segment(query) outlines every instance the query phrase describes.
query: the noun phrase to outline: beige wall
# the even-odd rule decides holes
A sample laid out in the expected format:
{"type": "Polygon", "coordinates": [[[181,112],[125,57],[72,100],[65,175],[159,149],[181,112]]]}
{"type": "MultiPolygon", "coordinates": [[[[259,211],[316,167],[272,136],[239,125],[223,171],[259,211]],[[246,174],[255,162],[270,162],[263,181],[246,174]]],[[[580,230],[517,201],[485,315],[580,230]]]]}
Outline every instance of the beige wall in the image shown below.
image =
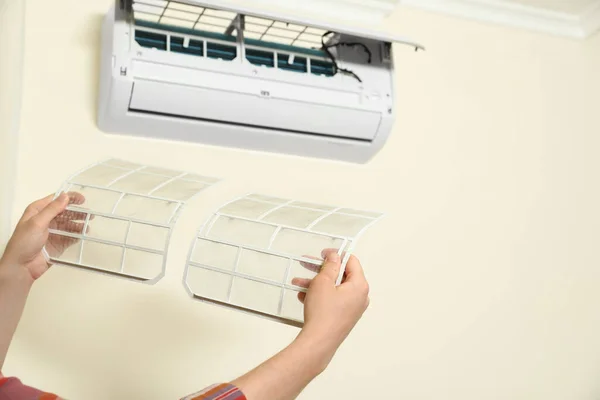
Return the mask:
{"type": "Polygon", "coordinates": [[[426,53],[397,49],[399,118],[394,135],[379,157],[365,166],[105,135],[94,127],[100,22],[110,0],[52,2],[29,0],[27,13],[25,96],[15,217],[29,201],[55,190],[68,173],[109,155],[227,178],[227,182],[201,196],[182,216],[173,238],[167,276],[155,288],[58,266],[36,285],[7,361],[5,373],[18,375],[29,382],[74,399],[174,399],[207,384],[235,377],[285,346],[298,333],[295,329],[189,300],[181,284],[184,261],[194,230],[218,203],[251,190],[274,195],[386,211],[389,216],[368,233],[358,248],[372,285],[372,306],[326,373],[310,386],[301,399],[369,399],[378,396],[395,399],[514,400],[597,399],[600,394],[600,331],[599,172],[600,36],[579,42],[410,11],[396,14],[388,29],[414,36],[429,47],[426,53]]]}
{"type": "Polygon", "coordinates": [[[24,0],[0,1],[0,249],[2,249],[10,233],[11,225],[10,220],[13,203],[15,179],[15,170],[17,155],[17,138],[19,118],[19,111],[21,104],[21,78],[23,47],[23,34],[24,0]]]}

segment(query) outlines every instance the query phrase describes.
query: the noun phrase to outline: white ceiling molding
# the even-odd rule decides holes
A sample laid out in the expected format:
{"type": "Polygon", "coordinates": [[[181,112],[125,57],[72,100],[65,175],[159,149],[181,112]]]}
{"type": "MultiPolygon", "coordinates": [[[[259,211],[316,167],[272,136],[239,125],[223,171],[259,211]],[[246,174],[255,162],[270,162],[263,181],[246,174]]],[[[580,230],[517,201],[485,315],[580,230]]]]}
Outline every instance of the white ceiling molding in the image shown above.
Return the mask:
{"type": "Polygon", "coordinates": [[[486,22],[493,23],[571,38],[584,39],[590,36],[600,28],[600,0],[596,2],[583,13],[579,15],[556,11],[498,0],[402,0],[401,4],[407,6],[440,13],[486,22]]]}

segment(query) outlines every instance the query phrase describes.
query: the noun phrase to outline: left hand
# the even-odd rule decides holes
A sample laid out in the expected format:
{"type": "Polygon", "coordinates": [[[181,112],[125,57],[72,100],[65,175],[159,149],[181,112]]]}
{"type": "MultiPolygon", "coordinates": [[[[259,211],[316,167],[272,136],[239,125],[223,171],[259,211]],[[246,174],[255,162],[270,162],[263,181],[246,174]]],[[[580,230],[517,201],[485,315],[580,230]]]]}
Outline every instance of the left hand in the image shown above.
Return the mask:
{"type": "MultiPolygon", "coordinates": [[[[63,194],[53,200],[54,194],[37,201],[28,206],[18,224],[13,235],[10,240],[2,257],[3,264],[16,268],[24,268],[30,275],[33,281],[37,280],[48,270],[49,266],[41,251],[46,244],[53,248],[58,246],[61,253],[72,244],[76,243],[78,239],[66,238],[72,243],[47,243],[50,236],[48,228],[63,228],[55,225],[62,225],[63,218],[56,218],[64,212],[69,203],[82,204],[85,200],[81,194],[75,193],[63,194]]],[[[75,224],[71,221],[63,221],[67,224],[75,224]]]]}

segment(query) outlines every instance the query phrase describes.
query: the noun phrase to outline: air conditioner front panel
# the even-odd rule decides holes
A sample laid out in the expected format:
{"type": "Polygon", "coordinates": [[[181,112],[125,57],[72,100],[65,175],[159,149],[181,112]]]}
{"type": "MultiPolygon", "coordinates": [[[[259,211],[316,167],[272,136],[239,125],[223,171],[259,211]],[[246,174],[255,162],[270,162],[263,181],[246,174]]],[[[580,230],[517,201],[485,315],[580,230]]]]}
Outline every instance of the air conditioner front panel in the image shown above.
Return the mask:
{"type": "Polygon", "coordinates": [[[269,97],[265,94],[251,94],[217,89],[213,87],[192,86],[137,79],[134,84],[128,110],[133,111],[172,115],[211,121],[220,121],[224,123],[284,130],[292,132],[303,132],[319,135],[339,137],[370,141],[376,137],[382,118],[381,113],[293,100],[269,97]]]}
{"type": "Polygon", "coordinates": [[[386,104],[378,101],[364,101],[361,90],[357,87],[330,82],[331,78],[326,78],[277,70],[258,68],[233,62],[226,62],[218,60],[205,60],[184,56],[179,58],[167,57],[170,53],[154,52],[144,55],[145,60],[137,59],[133,60],[131,69],[134,80],[157,81],[182,85],[199,87],[234,93],[241,93],[257,96],[267,95],[272,98],[288,100],[380,112],[386,104]],[[183,65],[182,61],[189,61],[183,65]]]}

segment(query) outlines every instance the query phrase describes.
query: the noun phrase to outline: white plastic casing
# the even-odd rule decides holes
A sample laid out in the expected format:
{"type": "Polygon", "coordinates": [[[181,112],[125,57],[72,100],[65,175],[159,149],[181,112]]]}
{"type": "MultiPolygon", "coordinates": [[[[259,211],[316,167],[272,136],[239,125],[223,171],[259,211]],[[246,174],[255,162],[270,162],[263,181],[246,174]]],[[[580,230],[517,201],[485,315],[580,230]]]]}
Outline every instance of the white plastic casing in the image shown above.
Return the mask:
{"type": "MultiPolygon", "coordinates": [[[[338,20],[341,19],[348,21],[359,21],[362,23],[378,23],[392,12],[402,2],[399,0],[278,0],[277,6],[292,10],[302,10],[303,13],[311,14],[321,18],[326,17],[338,20]]],[[[258,0],[260,4],[272,5],[274,2],[267,0],[258,0]]]]}
{"type": "MultiPolygon", "coordinates": [[[[389,137],[394,121],[393,64],[390,46],[379,40],[380,34],[366,31],[360,37],[346,36],[350,40],[363,42],[373,53],[373,63],[364,63],[364,54],[353,48],[339,48],[337,54],[340,65],[351,69],[362,79],[362,83],[350,76],[341,74],[330,77],[296,73],[253,65],[240,55],[232,61],[197,57],[138,46],[134,38],[136,28],[130,11],[122,9],[118,3],[107,15],[103,25],[102,52],[98,125],[107,132],[177,140],[362,163],[366,162],[381,149],[389,137]]],[[[194,37],[186,34],[172,33],[180,37],[194,37]]],[[[338,33],[349,29],[339,27],[338,33]]],[[[404,39],[391,37],[390,41],[404,39]]]]}

